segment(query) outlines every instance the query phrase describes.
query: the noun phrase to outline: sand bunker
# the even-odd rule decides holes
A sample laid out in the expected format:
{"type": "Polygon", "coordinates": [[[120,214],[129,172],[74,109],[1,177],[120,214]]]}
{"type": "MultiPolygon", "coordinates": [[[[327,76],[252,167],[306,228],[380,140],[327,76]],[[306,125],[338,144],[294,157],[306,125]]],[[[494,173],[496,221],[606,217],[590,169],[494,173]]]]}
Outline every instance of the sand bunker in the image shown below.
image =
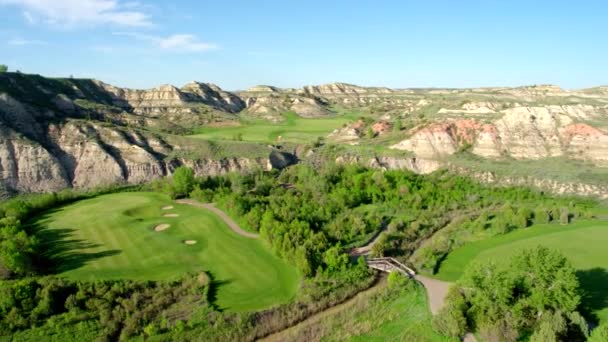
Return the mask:
{"type": "Polygon", "coordinates": [[[162,210],[170,210],[174,208],[173,206],[170,205],[162,207],[162,210]]]}
{"type": "Polygon", "coordinates": [[[164,214],[163,217],[177,217],[180,215],[176,214],[164,214]]]}
{"type": "Polygon", "coordinates": [[[159,232],[167,229],[171,226],[168,224],[160,224],[156,226],[155,225],[154,230],[157,232],[159,232]]]}
{"type": "Polygon", "coordinates": [[[197,243],[197,241],[195,240],[185,240],[184,243],[188,245],[193,245],[197,243]]]}

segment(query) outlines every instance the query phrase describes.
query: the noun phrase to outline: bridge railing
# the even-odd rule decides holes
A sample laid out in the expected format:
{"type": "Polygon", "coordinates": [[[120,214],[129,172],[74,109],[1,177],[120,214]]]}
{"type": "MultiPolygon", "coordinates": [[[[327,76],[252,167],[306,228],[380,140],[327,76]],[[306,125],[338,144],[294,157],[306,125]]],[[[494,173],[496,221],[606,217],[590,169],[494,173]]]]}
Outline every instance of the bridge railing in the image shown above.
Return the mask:
{"type": "Polygon", "coordinates": [[[389,272],[394,269],[399,270],[408,275],[412,277],[416,275],[416,272],[402,263],[397,260],[393,258],[387,257],[383,257],[381,258],[370,258],[366,260],[368,265],[369,266],[380,270],[389,272]]]}

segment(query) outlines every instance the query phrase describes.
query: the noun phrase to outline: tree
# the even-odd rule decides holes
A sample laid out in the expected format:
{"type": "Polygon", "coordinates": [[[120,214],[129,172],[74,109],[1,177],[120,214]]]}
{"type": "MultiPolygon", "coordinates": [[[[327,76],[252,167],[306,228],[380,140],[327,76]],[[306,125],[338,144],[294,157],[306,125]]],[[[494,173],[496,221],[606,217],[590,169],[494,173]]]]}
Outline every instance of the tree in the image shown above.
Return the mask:
{"type": "Polygon", "coordinates": [[[328,272],[335,272],[343,270],[347,267],[349,263],[349,259],[348,255],[342,252],[340,247],[341,246],[337,245],[330,248],[325,252],[323,256],[323,260],[327,266],[328,272]]]}
{"type": "Polygon", "coordinates": [[[560,209],[560,224],[565,225],[569,224],[570,220],[570,214],[568,208],[564,208],[566,207],[560,209]]]}
{"type": "Polygon", "coordinates": [[[380,237],[378,239],[373,245],[371,249],[370,253],[372,257],[383,257],[386,249],[387,247],[387,237],[385,233],[381,233],[380,237]]]}
{"type": "Polygon", "coordinates": [[[305,247],[301,246],[296,248],[295,255],[295,263],[296,267],[302,276],[307,277],[312,275],[312,266],[309,259],[308,253],[305,247]]]}
{"type": "MultiPolygon", "coordinates": [[[[464,299],[464,305],[452,296],[448,297],[446,307],[455,309],[462,308],[461,312],[469,323],[490,340],[495,336],[502,336],[504,340],[515,340],[524,335],[530,334],[533,341],[549,340],[557,336],[559,340],[569,340],[565,334],[571,333],[586,334],[586,328],[580,325],[580,316],[576,311],[580,301],[580,290],[574,267],[558,252],[540,246],[533,249],[525,250],[516,255],[508,264],[498,264],[493,262],[475,263],[468,267],[457,286],[464,299]],[[565,327],[578,327],[579,332],[565,327]]],[[[451,312],[447,318],[443,317],[443,326],[451,327],[453,324],[448,317],[458,317],[458,313],[451,312]]],[[[445,328],[446,332],[452,330],[445,328]]]]}
{"type": "Polygon", "coordinates": [[[8,69],[7,65],[1,64],[0,65],[0,73],[7,72],[8,70],[8,69]]]}
{"type": "Polygon", "coordinates": [[[537,224],[545,224],[550,222],[550,216],[547,210],[547,209],[540,207],[542,208],[537,208],[534,214],[534,222],[537,224]]]}
{"type": "Polygon", "coordinates": [[[593,330],[588,340],[588,342],[603,342],[608,341],[608,323],[603,323],[593,330]]]}
{"type": "Polygon", "coordinates": [[[464,314],[466,307],[466,303],[463,296],[456,287],[452,287],[447,294],[446,300],[449,305],[445,305],[433,319],[433,328],[443,335],[454,337],[460,337],[464,335],[468,328],[466,318],[464,314]]]}
{"type": "Polygon", "coordinates": [[[174,171],[173,176],[173,188],[176,193],[177,197],[181,197],[186,196],[193,190],[195,183],[194,173],[192,169],[184,166],[180,166],[174,171]]]}

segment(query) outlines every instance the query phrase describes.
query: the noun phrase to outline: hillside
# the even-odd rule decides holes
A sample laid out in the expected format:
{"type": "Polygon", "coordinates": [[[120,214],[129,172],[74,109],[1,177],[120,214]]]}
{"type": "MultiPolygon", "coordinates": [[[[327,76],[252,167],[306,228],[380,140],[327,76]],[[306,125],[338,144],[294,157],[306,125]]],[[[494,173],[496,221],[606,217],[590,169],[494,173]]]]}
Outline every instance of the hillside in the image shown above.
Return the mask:
{"type": "Polygon", "coordinates": [[[481,180],[535,185],[557,192],[607,196],[608,173],[608,88],[604,87],[571,91],[548,85],[511,88],[443,89],[394,89],[337,83],[288,89],[264,85],[237,92],[228,92],[212,84],[192,82],[180,88],[168,85],[146,90],[123,89],[90,79],[55,79],[17,73],[1,73],[0,78],[0,165],[2,172],[1,192],[33,192],[58,190],[65,187],[91,187],[113,183],[139,183],[166,175],[179,165],[192,166],[198,175],[216,174],[260,167],[268,170],[277,159],[282,166],[294,161],[293,157],[268,158],[276,145],[288,146],[302,159],[363,163],[369,166],[404,169],[425,173],[446,167],[454,172],[471,174],[481,180]],[[309,145],[320,137],[326,139],[326,144],[309,145]],[[214,134],[192,135],[203,129],[214,134]],[[306,145],[297,148],[289,142],[306,145]],[[298,120],[284,113],[293,113],[298,120]]]}
{"type": "Polygon", "coordinates": [[[236,121],[235,113],[244,107],[241,99],[212,85],[192,83],[180,89],[170,86],[164,86],[145,91],[116,88],[95,80],[55,79],[12,73],[1,73],[0,79],[0,168],[2,175],[0,190],[7,192],[28,192],[55,191],[67,187],[92,187],[116,183],[139,183],[166,175],[177,166],[184,164],[192,167],[200,174],[215,174],[255,167],[271,168],[269,155],[273,151],[266,146],[243,143],[215,143],[182,137],[194,127],[219,123],[225,124],[236,121]]]}

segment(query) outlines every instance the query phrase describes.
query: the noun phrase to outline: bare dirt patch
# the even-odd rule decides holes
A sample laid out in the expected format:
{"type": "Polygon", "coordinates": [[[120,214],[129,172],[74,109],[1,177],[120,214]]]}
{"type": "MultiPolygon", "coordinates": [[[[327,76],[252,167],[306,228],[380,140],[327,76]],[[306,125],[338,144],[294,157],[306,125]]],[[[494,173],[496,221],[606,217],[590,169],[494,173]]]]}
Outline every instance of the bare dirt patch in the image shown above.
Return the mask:
{"type": "Polygon", "coordinates": [[[173,206],[169,205],[165,206],[164,206],[160,209],[165,210],[170,210],[174,208],[173,206]]]}
{"type": "Polygon", "coordinates": [[[197,243],[197,241],[195,240],[186,240],[183,242],[187,245],[193,245],[197,243]]]}
{"type": "Polygon", "coordinates": [[[176,214],[170,213],[172,214],[164,214],[163,217],[177,217],[180,215],[176,214]]]}
{"type": "Polygon", "coordinates": [[[154,229],[156,232],[160,232],[165,230],[169,228],[170,226],[170,224],[160,224],[156,226],[155,225],[154,229]]]}

